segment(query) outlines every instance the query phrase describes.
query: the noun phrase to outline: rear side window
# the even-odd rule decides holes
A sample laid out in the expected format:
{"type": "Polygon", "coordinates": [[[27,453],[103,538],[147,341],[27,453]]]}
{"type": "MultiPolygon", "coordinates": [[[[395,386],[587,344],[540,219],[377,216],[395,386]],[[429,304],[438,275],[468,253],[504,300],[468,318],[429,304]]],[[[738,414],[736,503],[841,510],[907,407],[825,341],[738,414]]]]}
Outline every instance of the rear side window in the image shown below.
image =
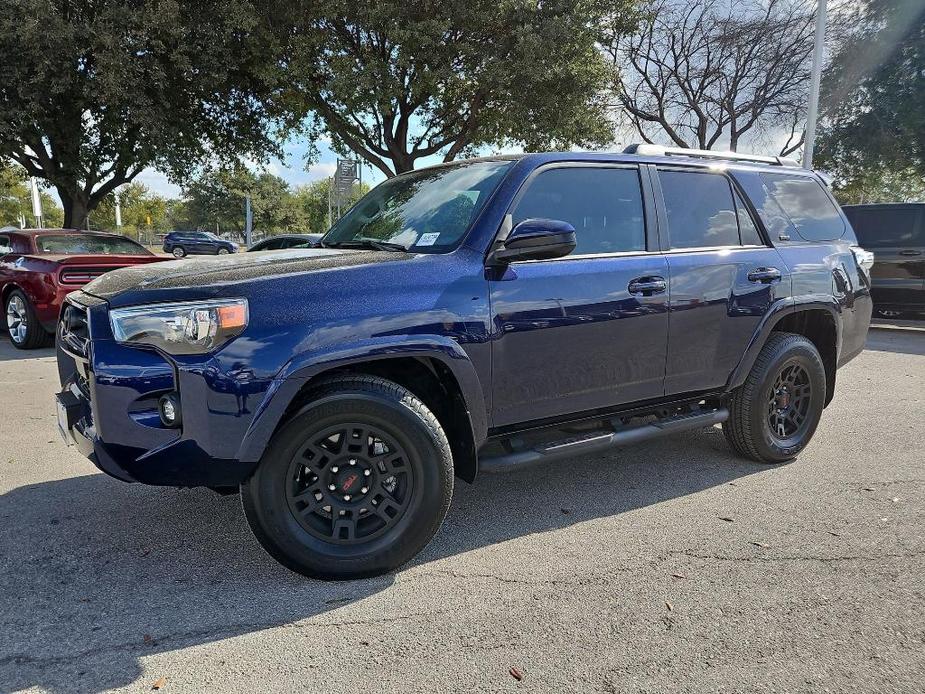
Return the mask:
{"type": "Polygon", "coordinates": [[[4,235],[0,235],[0,254],[7,254],[12,252],[10,241],[9,237],[4,235]]]}
{"type": "Polygon", "coordinates": [[[834,202],[826,193],[819,182],[811,178],[786,174],[760,174],[769,193],[788,217],[802,238],[808,241],[825,241],[841,238],[845,231],[845,225],[834,202]]]}
{"type": "Polygon", "coordinates": [[[844,208],[845,213],[851,223],[860,244],[865,248],[902,247],[921,246],[925,245],[925,229],[920,219],[921,214],[918,209],[909,207],[895,208],[884,207],[882,208],[844,208]]]}
{"type": "Polygon", "coordinates": [[[741,242],[744,245],[764,245],[764,242],[753,219],[750,214],[742,198],[738,192],[734,191],[737,215],[739,225],[741,242]]]}
{"type": "Polygon", "coordinates": [[[636,168],[576,167],[548,169],[533,178],[512,211],[514,225],[528,218],[545,218],[569,222],[576,229],[577,246],[572,255],[599,254],[645,250],[645,223],[639,174],[636,168]]]}
{"type": "Polygon", "coordinates": [[[674,249],[727,246],[740,245],[738,218],[730,184],[723,175],[701,172],[661,170],[659,176],[667,213],[670,247],[674,249]]]}

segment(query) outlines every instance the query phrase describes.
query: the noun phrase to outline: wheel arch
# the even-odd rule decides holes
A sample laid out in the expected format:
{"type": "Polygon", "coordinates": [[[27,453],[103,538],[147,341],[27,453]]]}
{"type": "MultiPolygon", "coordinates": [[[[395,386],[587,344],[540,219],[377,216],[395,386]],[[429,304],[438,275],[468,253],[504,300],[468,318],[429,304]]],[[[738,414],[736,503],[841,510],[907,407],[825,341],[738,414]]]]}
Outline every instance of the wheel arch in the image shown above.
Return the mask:
{"type": "Polygon", "coordinates": [[[826,397],[824,405],[828,405],[834,396],[840,339],[840,324],[838,306],[822,301],[813,301],[779,306],[767,315],[757,330],[745,354],[727,383],[727,392],[742,385],[750,372],[761,350],[771,335],[776,332],[787,332],[802,335],[811,341],[816,347],[822,358],[826,374],[826,397]]]}
{"type": "Polygon", "coordinates": [[[442,337],[440,342],[426,346],[405,343],[362,350],[340,350],[335,354],[308,357],[304,365],[287,368],[265,399],[246,433],[239,452],[239,459],[257,461],[280,426],[305,405],[317,385],[331,376],[346,374],[367,374],[389,379],[408,389],[424,402],[441,423],[451,444],[455,475],[468,482],[474,481],[477,471],[477,451],[487,434],[487,416],[482,389],[474,366],[457,343],[442,337]]]}

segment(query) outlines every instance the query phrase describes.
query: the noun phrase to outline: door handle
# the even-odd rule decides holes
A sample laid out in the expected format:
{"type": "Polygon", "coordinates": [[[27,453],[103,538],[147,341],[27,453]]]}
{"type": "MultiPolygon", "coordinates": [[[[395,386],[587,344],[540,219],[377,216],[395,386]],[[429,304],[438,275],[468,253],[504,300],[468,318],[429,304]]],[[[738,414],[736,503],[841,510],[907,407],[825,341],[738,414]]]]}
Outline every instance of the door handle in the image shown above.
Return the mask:
{"type": "Polygon", "coordinates": [[[769,267],[764,267],[762,268],[758,268],[749,272],[747,277],[749,281],[768,284],[781,280],[781,273],[777,268],[769,267]]]}
{"type": "Polygon", "coordinates": [[[654,294],[666,292],[667,284],[663,277],[657,276],[650,276],[648,277],[641,277],[630,281],[628,285],[628,291],[632,294],[640,294],[644,296],[650,296],[654,294]]]}
{"type": "Polygon", "coordinates": [[[906,256],[917,256],[921,255],[921,251],[915,250],[901,250],[903,251],[899,251],[899,255],[906,256]]]}

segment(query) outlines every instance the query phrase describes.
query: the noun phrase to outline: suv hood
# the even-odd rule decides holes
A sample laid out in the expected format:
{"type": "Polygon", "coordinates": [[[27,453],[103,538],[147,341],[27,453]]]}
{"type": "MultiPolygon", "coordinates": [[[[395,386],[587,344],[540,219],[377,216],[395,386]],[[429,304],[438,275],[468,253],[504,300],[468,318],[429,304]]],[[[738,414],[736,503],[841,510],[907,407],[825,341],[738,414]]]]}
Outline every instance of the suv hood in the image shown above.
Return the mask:
{"type": "Polygon", "coordinates": [[[209,257],[189,257],[185,259],[125,268],[105,274],[83,287],[84,292],[101,299],[108,300],[128,290],[193,288],[254,280],[258,279],[368,264],[409,260],[416,254],[398,252],[369,250],[319,248],[246,253],[209,257]]]}

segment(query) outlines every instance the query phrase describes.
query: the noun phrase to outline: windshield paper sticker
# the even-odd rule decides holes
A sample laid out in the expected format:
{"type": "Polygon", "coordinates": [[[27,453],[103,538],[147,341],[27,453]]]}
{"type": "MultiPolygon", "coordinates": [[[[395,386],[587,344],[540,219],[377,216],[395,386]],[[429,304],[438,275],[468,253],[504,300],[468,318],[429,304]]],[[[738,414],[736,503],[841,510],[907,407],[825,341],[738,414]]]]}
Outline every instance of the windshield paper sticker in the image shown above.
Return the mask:
{"type": "Polygon", "coordinates": [[[431,246],[435,244],[440,234],[439,231],[435,233],[425,233],[421,235],[416,244],[418,246],[431,246]]]}

